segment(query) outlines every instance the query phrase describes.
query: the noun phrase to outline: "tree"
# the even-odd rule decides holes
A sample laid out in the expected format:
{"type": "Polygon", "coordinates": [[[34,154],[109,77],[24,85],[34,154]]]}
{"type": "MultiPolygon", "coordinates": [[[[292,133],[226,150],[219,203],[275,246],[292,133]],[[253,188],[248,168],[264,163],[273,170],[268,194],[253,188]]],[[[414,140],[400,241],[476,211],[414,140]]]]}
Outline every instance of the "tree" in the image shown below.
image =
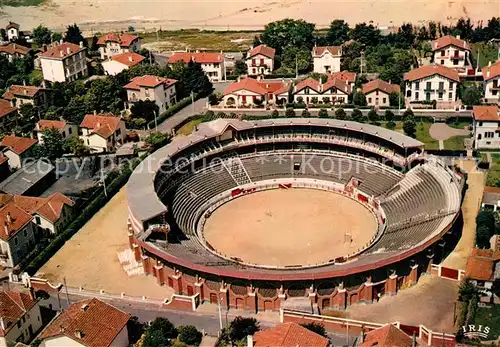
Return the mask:
{"type": "Polygon", "coordinates": [[[462,100],[465,104],[470,106],[475,105],[479,105],[483,96],[483,88],[476,85],[474,85],[464,89],[462,100]]]}
{"type": "Polygon", "coordinates": [[[366,96],[360,91],[355,91],[353,95],[353,104],[357,106],[365,106],[367,105],[366,96]]]}
{"type": "Polygon", "coordinates": [[[459,293],[458,300],[465,303],[469,302],[472,298],[473,296],[477,295],[477,291],[475,286],[474,285],[468,277],[465,277],[462,281],[459,286],[458,295],[459,293]]]}
{"type": "Polygon", "coordinates": [[[188,94],[192,92],[197,93],[204,95],[207,95],[211,93],[213,88],[212,84],[207,77],[204,72],[202,68],[200,63],[196,63],[191,61],[187,64],[187,68],[183,71],[182,75],[182,79],[185,91],[188,94]]]}
{"type": "Polygon", "coordinates": [[[142,346],[145,347],[167,347],[171,346],[170,340],[161,333],[161,331],[148,329],[145,334],[142,342],[142,346]]]}
{"type": "Polygon", "coordinates": [[[33,39],[34,43],[40,46],[51,43],[52,36],[52,32],[46,27],[40,25],[33,29],[33,39]]]}
{"type": "Polygon", "coordinates": [[[290,118],[296,117],[296,114],[293,108],[287,108],[285,112],[285,117],[290,118]]]}
{"type": "Polygon", "coordinates": [[[486,226],[482,225],[476,229],[476,246],[479,248],[485,249],[489,249],[490,247],[490,241],[491,235],[489,230],[486,226]]]}
{"type": "Polygon", "coordinates": [[[256,47],[262,44],[262,43],[258,35],[255,35],[253,41],[252,46],[255,47],[256,47]]]}
{"type": "Polygon", "coordinates": [[[154,120],[155,116],[159,116],[159,108],[155,101],[147,100],[140,100],[132,104],[130,109],[132,118],[142,118],[148,121],[154,120]]]}
{"type": "Polygon", "coordinates": [[[323,324],[318,323],[314,322],[310,322],[312,323],[301,324],[301,326],[315,333],[324,337],[327,337],[327,333],[325,328],[323,324]]]}
{"type": "Polygon", "coordinates": [[[90,152],[88,147],[84,145],[84,140],[77,136],[73,136],[65,141],[63,147],[65,152],[73,153],[74,155],[78,156],[82,156],[87,154],[90,152]]]}
{"type": "Polygon", "coordinates": [[[305,118],[309,118],[311,116],[309,111],[306,109],[304,109],[301,113],[301,117],[305,118]]]}
{"type": "Polygon", "coordinates": [[[276,49],[276,53],[280,55],[285,47],[290,46],[298,48],[307,47],[310,51],[314,43],[314,36],[315,24],[307,22],[303,20],[297,20],[288,18],[278,21],[272,22],[266,25],[263,32],[260,37],[261,42],[271,47],[276,49]]]}
{"type": "Polygon", "coordinates": [[[248,68],[244,60],[237,60],[235,63],[235,74],[239,76],[240,75],[246,74],[248,70],[248,68]]]}
{"type": "Polygon", "coordinates": [[[26,104],[22,104],[19,108],[19,112],[22,117],[23,122],[27,123],[29,122],[33,122],[37,119],[38,115],[38,113],[33,105],[28,103],[24,103],[26,104]]]}
{"type": "Polygon", "coordinates": [[[385,120],[389,122],[393,122],[394,120],[395,115],[394,114],[391,110],[386,110],[384,116],[385,120]]]}
{"type": "Polygon", "coordinates": [[[478,214],[476,218],[476,224],[477,228],[484,226],[488,229],[490,235],[494,235],[496,232],[496,226],[495,215],[493,211],[487,210],[481,210],[478,214]]]}
{"type": "Polygon", "coordinates": [[[169,142],[171,138],[170,135],[164,133],[158,132],[152,132],[146,139],[146,143],[150,145],[155,149],[157,149],[164,146],[169,142]]]}
{"type": "Polygon", "coordinates": [[[287,46],[284,50],[281,57],[281,62],[282,66],[294,72],[297,67],[297,71],[304,71],[309,70],[312,63],[312,58],[310,49],[306,48],[307,47],[300,48],[293,46],[287,46]]]}
{"type": "Polygon", "coordinates": [[[64,153],[64,140],[61,133],[57,129],[53,128],[45,128],[42,132],[43,143],[38,145],[35,149],[35,156],[38,158],[47,158],[51,161],[61,157],[64,153]]]}
{"type": "Polygon", "coordinates": [[[500,297],[500,278],[496,278],[498,279],[495,279],[492,285],[491,292],[498,297],[500,297]]]}
{"type": "Polygon", "coordinates": [[[408,136],[415,138],[416,136],[416,122],[413,116],[408,116],[403,118],[403,127],[404,133],[408,136]]]}
{"type": "Polygon", "coordinates": [[[405,104],[403,95],[401,93],[395,92],[393,92],[389,94],[389,100],[390,106],[401,108],[399,107],[404,107],[405,104]]]}
{"type": "Polygon", "coordinates": [[[335,118],[336,118],[340,120],[345,120],[347,118],[345,110],[343,108],[339,108],[335,110],[335,118]]]}
{"type": "Polygon", "coordinates": [[[63,39],[63,35],[61,33],[57,32],[53,32],[51,36],[51,42],[59,42],[63,39]]]}
{"type": "Polygon", "coordinates": [[[348,41],[349,37],[349,33],[350,29],[348,24],[344,20],[340,20],[336,19],[336,20],[332,21],[329,29],[326,36],[326,40],[329,45],[333,45],[337,46],[343,44],[344,42],[348,41]]]}
{"type": "Polygon", "coordinates": [[[319,118],[327,118],[329,117],[328,112],[326,109],[321,109],[318,114],[319,118]]]}
{"type": "Polygon", "coordinates": [[[197,328],[191,325],[187,325],[185,326],[179,326],[177,330],[178,330],[178,339],[182,342],[188,345],[193,345],[197,346],[201,343],[202,337],[202,333],[196,329],[197,328]]]}
{"type": "Polygon", "coordinates": [[[238,316],[229,324],[229,335],[230,339],[234,342],[239,341],[245,338],[249,335],[253,335],[256,332],[260,330],[260,326],[258,322],[255,318],[249,318],[238,316]]]}
{"type": "Polygon", "coordinates": [[[406,109],[403,113],[402,118],[404,119],[408,117],[414,117],[414,114],[412,110],[410,109],[406,109]]]}
{"type": "Polygon", "coordinates": [[[437,37],[437,27],[436,23],[431,21],[430,23],[429,21],[429,37],[431,40],[435,40],[437,37]]]}
{"type": "Polygon", "coordinates": [[[212,93],[208,96],[208,100],[209,104],[213,106],[218,105],[218,104],[220,100],[219,95],[216,94],[216,93],[212,93]]]}
{"type": "Polygon", "coordinates": [[[88,113],[87,108],[84,102],[84,96],[77,96],[72,98],[64,109],[62,117],[67,121],[77,124],[81,124],[85,115],[88,113]]]}
{"type": "Polygon", "coordinates": [[[139,54],[145,57],[145,61],[149,63],[150,64],[155,64],[155,57],[153,53],[154,52],[152,52],[146,48],[142,48],[139,52],[139,54]]]}
{"type": "Polygon", "coordinates": [[[7,41],[7,34],[5,29],[4,28],[0,28],[0,40],[3,41],[7,41]]]}
{"type": "Polygon", "coordinates": [[[360,109],[354,108],[351,114],[352,121],[359,122],[361,123],[365,121],[363,114],[360,109]]]}
{"type": "Polygon", "coordinates": [[[87,46],[87,43],[80,30],[80,29],[76,23],[72,25],[68,25],[67,28],[65,35],[65,41],[68,42],[79,45],[81,43],[85,45],[83,46],[87,46]]]}
{"type": "Polygon", "coordinates": [[[351,30],[350,34],[350,38],[366,46],[377,46],[379,42],[381,37],[380,30],[376,28],[371,24],[367,25],[366,23],[359,23],[351,30]]]}
{"type": "Polygon", "coordinates": [[[368,113],[368,118],[370,122],[374,124],[378,123],[379,119],[379,116],[377,112],[373,109],[371,109],[368,113]]]}

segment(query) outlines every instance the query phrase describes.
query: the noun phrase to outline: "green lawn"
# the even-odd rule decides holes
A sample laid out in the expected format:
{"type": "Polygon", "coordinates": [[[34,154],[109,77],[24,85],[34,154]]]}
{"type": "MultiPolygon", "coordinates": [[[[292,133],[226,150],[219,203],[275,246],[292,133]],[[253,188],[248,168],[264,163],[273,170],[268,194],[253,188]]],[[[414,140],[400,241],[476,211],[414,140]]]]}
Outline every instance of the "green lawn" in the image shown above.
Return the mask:
{"type": "Polygon", "coordinates": [[[488,65],[489,61],[494,62],[497,60],[498,54],[498,49],[495,45],[483,43],[472,44],[472,55],[474,60],[477,61],[478,49],[479,51],[479,67],[483,67],[488,65]]]}
{"type": "Polygon", "coordinates": [[[500,154],[494,153],[491,154],[492,162],[490,166],[490,170],[488,172],[486,185],[489,186],[500,187],[500,154]]]}
{"type": "Polygon", "coordinates": [[[444,149],[447,150],[463,150],[465,149],[464,144],[464,140],[470,138],[469,136],[456,136],[444,141],[444,149]]]}
{"type": "Polygon", "coordinates": [[[184,135],[188,135],[192,133],[195,127],[201,123],[201,121],[200,119],[196,119],[189,122],[182,126],[177,132],[177,134],[184,135]]]}
{"type": "Polygon", "coordinates": [[[447,125],[453,128],[459,129],[463,129],[468,126],[471,126],[471,122],[467,121],[459,121],[457,122],[453,122],[447,123],[447,125]]]}
{"type": "Polygon", "coordinates": [[[439,142],[431,137],[429,133],[429,129],[432,124],[433,123],[423,122],[418,122],[417,124],[416,139],[424,143],[425,145],[425,149],[432,150],[438,150],[439,148],[439,142]]]}
{"type": "Polygon", "coordinates": [[[46,0],[0,0],[0,7],[3,6],[11,6],[15,7],[28,6],[38,6],[46,2],[44,1],[46,0]]]}
{"type": "Polygon", "coordinates": [[[484,327],[488,326],[490,328],[490,332],[488,335],[488,340],[493,340],[500,336],[500,305],[494,305],[489,308],[478,307],[475,319],[475,326],[481,325],[484,327]]]}

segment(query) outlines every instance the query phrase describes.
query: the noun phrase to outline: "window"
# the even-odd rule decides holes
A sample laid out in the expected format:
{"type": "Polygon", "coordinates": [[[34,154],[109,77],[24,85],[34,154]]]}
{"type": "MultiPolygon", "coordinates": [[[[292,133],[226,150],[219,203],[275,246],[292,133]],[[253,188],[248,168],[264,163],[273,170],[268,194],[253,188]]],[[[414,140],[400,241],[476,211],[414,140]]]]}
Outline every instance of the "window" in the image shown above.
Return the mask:
{"type": "Polygon", "coordinates": [[[444,65],[444,60],[442,60],[440,61],[441,65],[444,65]]]}
{"type": "Polygon", "coordinates": [[[145,96],[148,97],[150,96],[149,89],[147,88],[145,88],[145,96]]]}
{"type": "Polygon", "coordinates": [[[368,98],[368,103],[371,103],[372,102],[372,98],[368,98]]]}
{"type": "Polygon", "coordinates": [[[485,132],[484,136],[486,137],[484,138],[493,138],[494,136],[494,132],[485,132]]]}
{"type": "Polygon", "coordinates": [[[443,50],[439,53],[441,53],[441,56],[445,56],[445,50],[443,50]]]}
{"type": "Polygon", "coordinates": [[[439,90],[443,90],[444,88],[444,82],[439,82],[439,90]]]}
{"type": "Polygon", "coordinates": [[[442,100],[443,98],[443,94],[444,93],[440,92],[438,94],[438,99],[442,100]]]}
{"type": "Polygon", "coordinates": [[[483,122],[479,122],[479,126],[483,126],[483,122]]]}
{"type": "Polygon", "coordinates": [[[451,100],[453,99],[453,93],[451,92],[449,92],[448,99],[451,100]]]}
{"type": "Polygon", "coordinates": [[[426,82],[426,90],[430,90],[432,85],[432,83],[430,82],[426,82]]]}
{"type": "Polygon", "coordinates": [[[451,80],[449,83],[449,89],[453,89],[453,86],[454,84],[451,80]]]}
{"type": "MultiPolygon", "coordinates": [[[[41,224],[41,220],[39,216],[36,216],[35,218],[36,224],[40,225],[41,224]]],[[[88,144],[88,139],[87,142],[88,144]]]]}
{"type": "Polygon", "coordinates": [[[379,91],[377,89],[376,91],[376,96],[380,95],[379,94],[379,91]]]}
{"type": "Polygon", "coordinates": [[[386,102],[386,98],[383,98],[383,102],[385,105],[386,102]]]}
{"type": "Polygon", "coordinates": [[[29,235],[27,235],[27,230],[25,229],[24,228],[23,233],[23,234],[25,238],[29,235]]]}
{"type": "Polygon", "coordinates": [[[418,89],[416,90],[420,89],[420,82],[415,82],[415,89],[418,89]]]}
{"type": "Polygon", "coordinates": [[[18,245],[18,241],[17,237],[15,238],[14,239],[14,244],[17,245],[18,245]]]}
{"type": "Polygon", "coordinates": [[[119,127],[116,132],[116,134],[118,137],[121,133],[121,129],[119,127]]]}
{"type": "Polygon", "coordinates": [[[415,92],[415,100],[418,101],[419,99],[419,92],[415,92]]]}
{"type": "Polygon", "coordinates": [[[72,130],[71,126],[68,130],[69,135],[71,135],[72,134],[72,130]]]}

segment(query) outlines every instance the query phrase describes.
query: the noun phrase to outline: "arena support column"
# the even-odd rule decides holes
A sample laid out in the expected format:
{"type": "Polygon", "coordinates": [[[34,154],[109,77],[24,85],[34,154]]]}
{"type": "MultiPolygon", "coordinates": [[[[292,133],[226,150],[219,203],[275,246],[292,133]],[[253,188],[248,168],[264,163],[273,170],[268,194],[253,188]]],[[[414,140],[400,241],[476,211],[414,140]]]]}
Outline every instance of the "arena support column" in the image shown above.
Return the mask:
{"type": "Polygon", "coordinates": [[[257,297],[255,289],[253,286],[251,286],[247,288],[249,289],[248,290],[246,302],[246,309],[250,310],[252,312],[257,313],[257,297]]]}
{"type": "Polygon", "coordinates": [[[434,253],[429,253],[431,254],[427,254],[427,262],[428,260],[426,272],[429,274],[431,273],[431,270],[434,259],[434,253]]]}
{"type": "Polygon", "coordinates": [[[278,298],[280,302],[280,308],[281,308],[283,304],[286,300],[286,294],[284,292],[283,286],[282,284],[278,291],[278,298]]]}
{"type": "Polygon", "coordinates": [[[201,302],[203,302],[205,298],[204,297],[204,289],[203,291],[204,280],[197,276],[196,277],[196,282],[194,283],[195,287],[195,293],[199,295],[200,301],[201,302]]]}
{"type": "Polygon", "coordinates": [[[178,273],[175,274],[171,276],[173,280],[173,288],[175,292],[175,294],[182,294],[182,274],[178,273]]]}
{"type": "Polygon", "coordinates": [[[310,301],[311,305],[312,305],[316,304],[317,300],[317,294],[314,288],[314,286],[312,283],[308,290],[308,294],[310,301]]]}
{"type": "Polygon", "coordinates": [[[416,264],[409,267],[411,268],[410,273],[408,276],[408,284],[410,285],[414,285],[417,283],[418,279],[418,265],[416,264]]]}
{"type": "Polygon", "coordinates": [[[337,286],[336,292],[332,299],[331,305],[336,308],[344,310],[346,309],[347,297],[347,291],[344,287],[342,282],[338,287],[337,286]]]}
{"type": "Polygon", "coordinates": [[[386,293],[390,295],[395,295],[397,292],[397,279],[398,277],[396,273],[395,272],[389,276],[386,282],[386,293]]]}
{"type": "Polygon", "coordinates": [[[362,296],[363,297],[359,298],[367,303],[372,303],[373,301],[373,284],[371,278],[372,277],[368,277],[366,281],[363,285],[364,285],[364,287],[362,291],[362,296]]]}

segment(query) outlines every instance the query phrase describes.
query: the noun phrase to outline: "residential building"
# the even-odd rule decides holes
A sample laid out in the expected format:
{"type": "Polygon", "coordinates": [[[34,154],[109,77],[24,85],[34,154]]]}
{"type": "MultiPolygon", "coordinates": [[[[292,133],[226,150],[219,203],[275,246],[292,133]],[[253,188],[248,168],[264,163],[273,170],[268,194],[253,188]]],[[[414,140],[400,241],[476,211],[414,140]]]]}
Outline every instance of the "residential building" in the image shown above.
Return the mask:
{"type": "Polygon", "coordinates": [[[481,204],[481,208],[492,210],[496,212],[500,207],[500,189],[499,187],[495,187],[485,186],[483,191],[483,195],[481,204]]]}
{"type": "Polygon", "coordinates": [[[373,330],[361,336],[362,341],[357,345],[360,347],[386,346],[403,347],[407,347],[418,346],[419,344],[411,337],[401,330],[395,326],[391,324],[387,324],[382,327],[373,330]]]}
{"type": "Polygon", "coordinates": [[[500,61],[498,61],[493,64],[489,62],[488,66],[482,69],[483,79],[484,98],[486,103],[496,104],[500,105],[500,61]]]}
{"type": "Polygon", "coordinates": [[[9,164],[8,163],[8,158],[2,153],[4,152],[0,152],[0,182],[1,182],[9,176],[10,172],[9,164]]]}
{"type": "Polygon", "coordinates": [[[465,276],[468,277],[481,293],[479,301],[491,303],[500,303],[500,298],[492,293],[491,289],[494,281],[500,277],[500,252],[486,249],[473,249],[471,256],[468,258],[465,272],[465,276]]]}
{"type": "Polygon", "coordinates": [[[275,49],[267,46],[267,45],[262,44],[255,47],[250,50],[246,59],[248,75],[266,75],[271,74],[274,69],[275,49]]]}
{"type": "Polygon", "coordinates": [[[114,33],[107,33],[99,38],[97,43],[99,52],[103,60],[115,55],[131,52],[139,52],[141,48],[140,42],[140,38],[141,37],[125,33],[116,34],[114,33]]]}
{"type": "Polygon", "coordinates": [[[0,194],[0,206],[3,206],[9,203],[14,203],[15,204],[33,217],[33,221],[34,223],[40,231],[47,235],[53,235],[58,233],[64,229],[71,220],[72,210],[74,203],[70,198],[60,193],[55,193],[47,197],[37,197],[6,194],[0,194]]]}
{"type": "Polygon", "coordinates": [[[458,73],[456,70],[443,66],[434,64],[420,67],[412,70],[405,75],[406,90],[405,94],[406,98],[406,104],[413,108],[429,108],[432,103],[436,102],[436,108],[443,109],[456,109],[460,104],[457,93],[460,81],[458,73]]]}
{"type": "Polygon", "coordinates": [[[125,347],[129,345],[129,339],[127,329],[127,323],[130,319],[130,315],[98,299],[94,298],[76,302],[72,304],[58,315],[42,332],[39,336],[41,342],[40,347],[66,346],[99,347],[125,347]]]}
{"type": "Polygon", "coordinates": [[[17,39],[21,37],[20,29],[20,25],[14,22],[9,21],[9,23],[6,27],[6,33],[8,41],[12,41],[17,39]]]}
{"type": "Polygon", "coordinates": [[[450,35],[446,35],[434,40],[431,45],[433,54],[433,60],[435,64],[455,69],[460,72],[465,72],[466,68],[471,66],[470,59],[470,55],[471,49],[468,43],[463,40],[461,40],[459,36],[455,37],[450,35]]]}
{"type": "Polygon", "coordinates": [[[312,55],[314,68],[314,72],[319,73],[326,74],[330,74],[342,71],[341,70],[342,46],[315,46],[312,51],[312,55]]]}
{"type": "Polygon", "coordinates": [[[283,96],[278,100],[277,95],[288,95],[289,85],[284,82],[267,81],[260,79],[255,79],[248,77],[244,78],[239,78],[225,89],[222,104],[227,107],[244,107],[257,106],[287,102],[283,96]]]}
{"type": "Polygon", "coordinates": [[[500,115],[498,106],[473,106],[473,125],[474,147],[476,149],[500,149],[500,133],[499,129],[500,125],[500,115]]]}
{"type": "Polygon", "coordinates": [[[352,92],[352,87],[340,79],[329,79],[324,83],[310,77],[298,83],[294,88],[292,92],[292,97],[294,102],[310,104],[325,103],[340,104],[344,104],[348,103],[348,99],[352,92]]]}
{"type": "Polygon", "coordinates": [[[44,80],[52,82],[69,82],[77,80],[78,78],[87,77],[88,73],[86,57],[86,48],[83,47],[83,43],[76,45],[75,44],[66,42],[57,44],[46,51],[40,54],[40,62],[44,80]]]}
{"type": "Polygon", "coordinates": [[[178,62],[188,63],[191,61],[201,64],[203,70],[211,82],[221,81],[225,80],[225,73],[224,56],[222,53],[204,52],[179,52],[181,53],[176,53],[169,58],[168,63],[171,65],[178,62]]]}
{"type": "Polygon", "coordinates": [[[259,331],[253,335],[247,335],[247,347],[266,347],[270,346],[277,347],[307,347],[311,346],[318,347],[326,347],[330,345],[329,339],[309,330],[294,322],[286,322],[278,325],[270,329],[259,331]]]}
{"type": "Polygon", "coordinates": [[[23,165],[20,169],[15,171],[8,177],[4,181],[0,182],[0,192],[7,194],[14,195],[39,196],[47,190],[56,180],[55,167],[46,160],[31,160],[23,165]]]}
{"type": "Polygon", "coordinates": [[[84,142],[84,143],[91,151],[98,152],[106,152],[115,151],[117,147],[123,145],[126,135],[125,122],[120,118],[111,114],[94,114],[90,115],[86,115],[80,126],[80,137],[84,142]]]}
{"type": "Polygon", "coordinates": [[[32,216],[19,207],[14,203],[8,203],[0,208],[0,265],[6,267],[12,268],[21,262],[35,247],[36,242],[35,237],[34,226],[32,223],[32,216]]]}
{"type": "Polygon", "coordinates": [[[163,113],[171,106],[177,102],[176,87],[177,80],[164,78],[151,75],[146,75],[133,78],[128,84],[124,86],[127,94],[127,108],[129,108],[136,102],[140,100],[145,101],[147,100],[154,101],[159,108],[159,113],[163,113]]]}
{"type": "Polygon", "coordinates": [[[344,71],[340,71],[335,73],[328,75],[328,79],[339,79],[343,81],[352,87],[354,87],[356,82],[357,74],[354,72],[344,71]]]}
{"type": "Polygon", "coordinates": [[[67,122],[63,120],[41,120],[36,123],[34,131],[40,144],[44,143],[43,142],[43,131],[50,128],[58,130],[64,140],[69,139],[73,137],[78,136],[78,126],[75,124],[67,122]]]}
{"type": "Polygon", "coordinates": [[[114,76],[125,70],[127,70],[132,67],[141,63],[146,58],[134,52],[127,52],[111,56],[108,60],[101,62],[106,74],[114,76]]]}
{"type": "Polygon", "coordinates": [[[390,106],[390,100],[389,96],[393,93],[400,93],[400,86],[393,84],[387,82],[380,79],[376,79],[364,84],[362,88],[362,91],[366,98],[368,106],[376,107],[386,107],[390,106]]]}
{"type": "Polygon", "coordinates": [[[6,132],[10,131],[12,126],[15,122],[18,115],[18,110],[17,108],[12,106],[10,102],[8,100],[0,99],[0,128],[2,132],[6,132]]]}
{"type": "Polygon", "coordinates": [[[12,107],[19,107],[24,104],[30,104],[37,108],[45,109],[48,104],[47,90],[39,87],[22,85],[11,85],[3,95],[3,99],[8,100],[12,107]]]}
{"type": "Polygon", "coordinates": [[[28,343],[42,327],[42,320],[39,303],[39,299],[36,299],[33,292],[26,293],[15,291],[0,291],[0,306],[2,309],[0,313],[0,346],[8,346],[13,345],[17,342],[28,343]]]}
{"type": "Polygon", "coordinates": [[[26,159],[33,157],[32,156],[32,150],[34,146],[38,141],[35,139],[14,136],[6,135],[0,145],[4,146],[3,153],[8,158],[9,166],[12,168],[17,169],[22,167],[26,159]]]}
{"type": "Polygon", "coordinates": [[[9,62],[13,62],[15,59],[19,59],[23,58],[32,52],[33,51],[29,48],[25,47],[16,43],[9,43],[4,45],[0,45],[0,55],[6,56],[9,61],[9,62]]]}

